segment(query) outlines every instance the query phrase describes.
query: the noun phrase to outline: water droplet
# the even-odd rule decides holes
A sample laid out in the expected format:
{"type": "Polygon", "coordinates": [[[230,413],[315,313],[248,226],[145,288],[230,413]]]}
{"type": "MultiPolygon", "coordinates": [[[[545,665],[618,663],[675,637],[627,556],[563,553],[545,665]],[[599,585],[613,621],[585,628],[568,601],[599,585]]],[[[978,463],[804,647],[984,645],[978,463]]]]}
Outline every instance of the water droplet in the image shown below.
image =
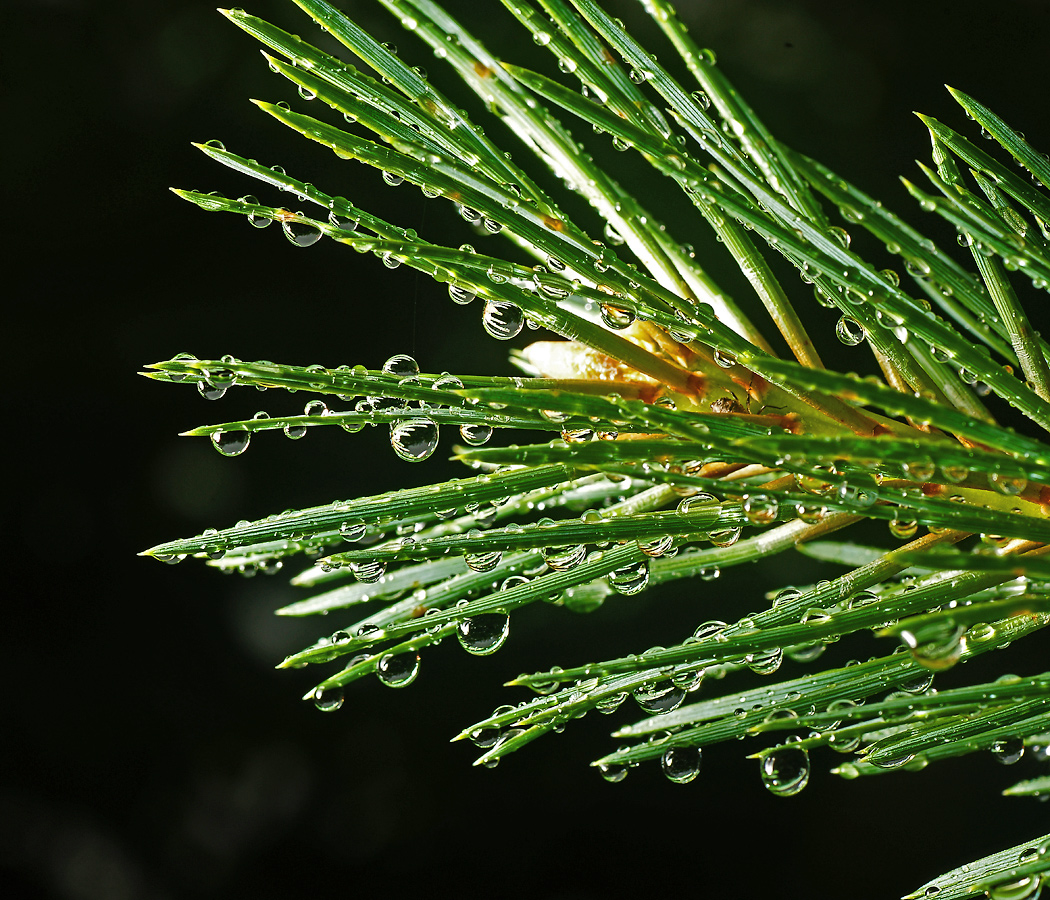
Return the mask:
{"type": "Polygon", "coordinates": [[[624,692],[613,694],[596,701],[596,708],[600,714],[610,714],[616,711],[620,707],[628,695],[624,692]]]}
{"type": "Polygon", "coordinates": [[[966,641],[971,644],[984,642],[990,640],[995,637],[996,633],[995,627],[987,623],[975,623],[966,632],[966,641]]]}
{"type": "Polygon", "coordinates": [[[628,770],[626,766],[617,764],[600,763],[597,767],[603,779],[614,784],[623,781],[627,774],[628,770]]]}
{"type": "Polygon", "coordinates": [[[304,425],[288,424],[283,427],[283,432],[287,438],[294,440],[302,439],[307,432],[307,426],[304,425]]]}
{"type": "Polygon", "coordinates": [[[508,638],[510,618],[506,613],[492,613],[468,617],[457,622],[457,637],[460,644],[466,651],[474,655],[488,655],[500,649],[508,638]]]}
{"type": "Polygon", "coordinates": [[[583,443],[591,441],[595,436],[595,432],[590,428],[576,428],[563,430],[561,434],[562,439],[568,443],[583,443]]]}
{"type": "Polygon", "coordinates": [[[877,491],[845,482],[836,487],[834,492],[837,499],[855,508],[866,509],[872,506],[878,499],[877,491]]]}
{"type": "Polygon", "coordinates": [[[554,571],[563,572],[569,571],[577,566],[585,558],[586,552],[585,544],[541,548],[541,553],[545,563],[554,571]]]}
{"type": "Polygon", "coordinates": [[[640,592],[645,589],[649,581],[649,563],[647,558],[641,561],[615,570],[608,575],[608,582],[610,587],[617,592],[624,595],[632,595],[640,592]]]}
{"type": "Polygon", "coordinates": [[[865,337],[865,331],[863,327],[853,319],[843,315],[838,321],[835,329],[836,335],[841,342],[848,346],[855,346],[861,343],[865,337]]]}
{"type": "MultiPolygon", "coordinates": [[[[477,552],[464,552],[464,560],[467,566],[472,570],[478,572],[486,572],[491,570],[497,566],[502,560],[502,551],[498,549],[494,550],[477,552]]],[[[481,532],[473,528],[469,534],[481,536],[481,532]]]]}
{"type": "Polygon", "coordinates": [[[212,433],[211,438],[214,447],[222,456],[237,456],[246,450],[250,442],[251,432],[243,431],[221,431],[212,433]]]}
{"type": "Polygon", "coordinates": [[[758,675],[767,675],[775,673],[781,665],[783,657],[783,649],[779,648],[746,655],[745,661],[750,669],[758,675]]]}
{"type": "Polygon", "coordinates": [[[760,760],[760,772],[763,785],[776,796],[788,797],[797,794],[807,785],[810,774],[810,766],[808,753],[805,749],[793,746],[790,741],[776,748],[760,760]]]}
{"type": "Polygon", "coordinates": [[[817,642],[795,645],[785,648],[785,654],[795,662],[804,664],[815,660],[821,656],[826,650],[826,645],[822,642],[817,642]]]}
{"type": "Polygon", "coordinates": [[[691,97],[704,111],[710,108],[711,102],[710,97],[703,91],[697,90],[692,92],[691,97]]]}
{"type": "Polygon", "coordinates": [[[394,187],[401,185],[404,181],[404,176],[396,173],[384,171],[382,174],[383,181],[388,185],[394,187]]]}
{"type": "Polygon", "coordinates": [[[708,533],[708,538],[715,547],[722,548],[727,548],[735,544],[740,537],[742,532],[742,528],[731,528],[708,533]]]}
{"type": "Polygon", "coordinates": [[[959,483],[965,480],[969,475],[969,468],[965,465],[962,464],[958,465],[943,465],[940,470],[946,480],[953,483],[959,483]]]}
{"type": "Polygon", "coordinates": [[[693,635],[694,641],[715,640],[726,640],[718,637],[728,626],[726,622],[718,620],[711,620],[698,626],[693,635]]]}
{"type": "Polygon", "coordinates": [[[524,315],[520,307],[511,302],[491,299],[486,301],[482,316],[482,323],[485,330],[488,334],[500,340],[508,340],[517,336],[521,331],[524,325],[524,315]]]}
{"type": "Polygon", "coordinates": [[[198,391],[205,399],[212,400],[216,400],[222,398],[226,392],[227,386],[216,386],[200,380],[197,384],[198,391]]]}
{"type": "Polygon", "coordinates": [[[635,320],[635,315],[632,310],[626,309],[607,303],[601,304],[601,317],[606,326],[615,330],[621,330],[630,326],[635,320]]]}
{"type": "Polygon", "coordinates": [[[387,359],[382,368],[383,373],[400,379],[408,377],[417,376],[420,370],[418,364],[414,358],[405,354],[397,354],[387,359]]]}
{"type": "Polygon", "coordinates": [[[493,432],[493,427],[482,423],[466,423],[461,425],[459,430],[462,439],[470,446],[481,446],[488,442],[493,432]]]}
{"type": "Polygon", "coordinates": [[[1009,496],[1014,496],[1021,493],[1027,485],[1027,480],[1023,475],[998,472],[994,472],[988,475],[989,483],[1000,492],[1009,496]]]}
{"type": "Polygon", "coordinates": [[[936,467],[932,459],[926,458],[903,463],[902,470],[907,477],[915,481],[922,482],[928,482],[934,475],[936,471],[936,467]]]}
{"type": "Polygon", "coordinates": [[[425,460],[431,456],[438,445],[439,429],[432,419],[422,417],[392,422],[390,426],[390,443],[397,456],[405,461],[416,462],[425,460]]]}
{"type": "Polygon", "coordinates": [[[1020,738],[1012,738],[995,742],[991,748],[993,755],[998,762],[1004,765],[1011,765],[1019,761],[1024,754],[1025,750],[1024,740],[1020,738]]]}
{"type": "Polygon", "coordinates": [[[700,771],[702,756],[701,749],[697,747],[675,747],[667,750],[661,758],[661,768],[668,780],[680,784],[685,784],[694,780],[700,771]]]}
{"type": "Polygon", "coordinates": [[[327,688],[321,687],[315,689],[313,697],[316,708],[323,712],[334,712],[342,707],[344,700],[344,692],[342,686],[331,686],[327,688]]]}
{"type": "Polygon", "coordinates": [[[292,219],[287,219],[282,222],[283,233],[290,242],[299,247],[308,247],[319,241],[322,236],[321,230],[313,224],[292,219]]]}
{"type": "Polygon", "coordinates": [[[640,550],[647,556],[651,558],[658,558],[664,556],[671,549],[674,539],[674,535],[667,535],[643,542],[639,541],[637,544],[640,550]]]}
{"type": "Polygon", "coordinates": [[[340,215],[331,210],[328,217],[329,224],[344,231],[352,232],[357,230],[357,223],[354,219],[340,215]]]}
{"type": "Polygon", "coordinates": [[[713,359],[718,366],[726,369],[731,368],[737,364],[736,358],[730,353],[717,349],[715,349],[713,355],[713,359]]]}
{"type": "Polygon", "coordinates": [[[900,282],[900,278],[898,273],[894,269],[886,269],[880,270],[878,274],[893,287],[898,287],[900,282]]]}
{"type": "Polygon", "coordinates": [[[1044,882],[1040,876],[1034,875],[999,883],[988,888],[987,893],[989,900],[1037,900],[1044,882]]]}
{"type": "Polygon", "coordinates": [[[851,237],[845,229],[838,226],[831,226],[828,230],[827,235],[833,240],[840,244],[843,248],[848,249],[851,241],[851,237]]]}
{"type": "Polygon", "coordinates": [[[352,543],[359,541],[364,536],[368,526],[363,522],[355,522],[349,521],[341,524],[339,528],[339,532],[342,540],[352,543]]]}
{"type": "Polygon", "coordinates": [[[451,299],[456,303],[460,305],[464,305],[468,304],[475,299],[476,293],[468,287],[450,283],[448,287],[448,292],[451,299]]]}
{"type": "Polygon", "coordinates": [[[388,687],[399,688],[409,686],[418,676],[420,658],[417,652],[411,652],[396,654],[385,654],[376,665],[376,674],[380,681],[388,687]]]}
{"type": "Polygon", "coordinates": [[[1041,851],[1039,847],[1032,846],[1021,851],[1018,857],[1018,865],[1026,865],[1035,862],[1045,851],[1041,851]]]}
{"type": "Polygon", "coordinates": [[[712,513],[719,503],[714,496],[708,493],[702,492],[683,499],[677,506],[676,510],[678,514],[683,516],[697,513],[706,510],[712,513]]]}
{"type": "MultiPolygon", "coordinates": [[[[253,211],[248,214],[248,220],[251,225],[258,228],[263,228],[268,226],[273,220],[268,216],[253,211]]],[[[253,195],[245,195],[239,198],[240,202],[251,205],[256,206],[260,205],[258,198],[253,195]]]]}
{"type": "Polygon", "coordinates": [[[632,695],[642,710],[650,714],[657,715],[669,712],[677,708],[682,702],[685,696],[685,691],[670,682],[651,682],[642,685],[634,690],[632,695]]]}
{"type": "Polygon", "coordinates": [[[924,667],[932,671],[940,671],[952,667],[960,658],[963,648],[961,640],[965,629],[950,620],[942,620],[925,626],[914,632],[910,630],[901,630],[900,635],[901,642],[909,649],[913,658],[924,667]]]}
{"type": "Polygon", "coordinates": [[[671,676],[670,681],[676,687],[688,693],[694,692],[700,688],[703,682],[706,672],[704,668],[696,669],[683,668],[674,672],[671,676]]]}
{"type": "Polygon", "coordinates": [[[776,497],[762,494],[744,495],[742,507],[747,520],[754,525],[768,525],[776,520],[779,509],[779,504],[776,497]]]}
{"type": "Polygon", "coordinates": [[[905,693],[916,694],[921,694],[926,692],[931,687],[935,674],[931,671],[923,671],[913,677],[898,684],[899,690],[905,693]]]}
{"type": "Polygon", "coordinates": [[[895,537],[902,540],[910,539],[915,536],[918,528],[917,520],[911,519],[907,519],[895,518],[889,522],[889,529],[891,534],[895,537]]]}
{"type": "Polygon", "coordinates": [[[357,580],[363,583],[377,583],[384,574],[386,569],[386,565],[385,561],[370,560],[352,560],[349,564],[349,568],[357,580]]]}

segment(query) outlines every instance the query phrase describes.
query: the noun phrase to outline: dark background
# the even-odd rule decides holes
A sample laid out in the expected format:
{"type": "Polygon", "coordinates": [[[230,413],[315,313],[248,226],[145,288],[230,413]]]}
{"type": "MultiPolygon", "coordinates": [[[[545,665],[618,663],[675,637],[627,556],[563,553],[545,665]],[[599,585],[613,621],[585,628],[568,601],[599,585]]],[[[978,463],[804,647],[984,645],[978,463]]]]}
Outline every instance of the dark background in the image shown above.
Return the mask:
{"type": "MultiPolygon", "coordinates": [[[[302,443],[265,433],[240,459],[226,459],[178,431],[255,411],[297,412],[300,399],[234,391],[213,405],[188,388],[151,383],[135,374],[139,366],[177,353],[375,367],[396,352],[414,353],[425,372],[505,373],[507,348],[481,332],[478,307],[454,307],[439,286],[324,241],[306,251],[232,217],[208,216],[166,192],[169,185],[275,198],[191,149],[189,140],[222,139],[231,150],[274,164],[444,243],[479,242],[448,206],[300,140],[246,102],[285,99],[318,115],[263,64],[252,41],[202,3],[8,0],[3,23],[6,219],[6,549],[4,766],[0,781],[0,862],[6,870],[5,897],[134,898],[472,893],[553,898],[601,898],[685,890],[704,896],[898,896],[945,869],[1045,830],[1045,806],[998,796],[1004,786],[1039,772],[1030,758],[1007,770],[983,755],[912,774],[847,783],[826,774],[839,758],[817,752],[810,787],[789,801],[761,788],[749,744],[711,747],[695,783],[673,786],[653,766],[637,769],[620,785],[606,785],[586,763],[614,747],[607,733],[637,715],[591,716],[489,770],[471,768],[473,746],[446,742],[458,729],[519,695],[498,685],[520,671],[608,656],[679,640],[705,618],[731,619],[761,605],[764,590],[829,574],[794,556],[766,568],[611,602],[587,620],[548,606],[518,614],[507,647],[491,658],[473,659],[448,643],[425,654],[419,681],[406,691],[358,683],[337,715],[322,715],[297,699],[315,680],[309,672],[274,672],[274,663],[332,626],[272,617],[294,594],[283,578],[224,579],[193,560],[173,569],[134,555],[157,541],[268,513],[457,475],[442,453],[419,467],[397,462],[379,429],[352,436],[315,428],[302,443]]],[[[917,211],[896,179],[928,155],[928,139],[912,108],[973,131],[941,84],[947,82],[981,98],[1041,148],[1050,146],[1044,92],[1050,5],[1045,2],[722,2],[683,4],[682,15],[776,135],[820,159],[941,238],[946,232],[917,211]]],[[[622,177],[638,177],[654,208],[739,297],[747,293],[694,219],[675,220],[657,182],[634,158],[599,149],[622,177]]],[[[552,68],[494,0],[453,6],[506,58],[552,68]]],[[[353,16],[454,92],[439,64],[375,4],[360,2],[353,16]]],[[[939,684],[1046,668],[1043,645],[942,675],[939,684]]],[[[249,9],[311,39],[317,31],[290,3],[254,0],[249,9]]],[[[609,3],[666,62],[672,55],[631,2],[609,3]]],[[[884,646],[861,639],[829,649],[826,662],[871,656],[884,646]]],[[[835,354],[831,313],[805,302],[825,352],[835,354]]],[[[489,132],[525,158],[499,123],[489,132]]],[[[857,349],[837,364],[866,366],[857,349]]]]}

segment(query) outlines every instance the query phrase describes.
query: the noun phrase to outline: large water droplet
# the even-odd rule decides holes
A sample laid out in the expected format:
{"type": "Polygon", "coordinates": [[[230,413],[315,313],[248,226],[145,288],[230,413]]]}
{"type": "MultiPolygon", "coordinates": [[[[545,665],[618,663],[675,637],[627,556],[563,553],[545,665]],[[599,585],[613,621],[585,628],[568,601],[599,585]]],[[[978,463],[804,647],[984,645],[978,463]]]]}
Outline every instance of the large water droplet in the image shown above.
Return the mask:
{"type": "Polygon", "coordinates": [[[367,529],[366,523],[360,522],[353,522],[349,521],[341,524],[339,528],[339,532],[342,540],[352,543],[360,540],[364,535],[367,529]]]}
{"type": "Polygon", "coordinates": [[[792,746],[790,741],[774,750],[760,760],[760,771],[763,784],[773,794],[784,797],[796,795],[807,785],[810,774],[810,766],[808,752],[804,749],[792,746]]]}
{"type": "Polygon", "coordinates": [[[451,299],[456,303],[460,305],[464,305],[468,304],[475,299],[476,293],[468,287],[457,285],[451,282],[448,287],[448,292],[451,299]]]}
{"type": "Polygon", "coordinates": [[[487,749],[495,745],[501,734],[501,729],[497,726],[489,726],[475,729],[468,735],[470,740],[478,747],[482,749],[487,749]]]}
{"type": "Polygon", "coordinates": [[[548,566],[554,571],[563,572],[573,569],[583,560],[586,554],[586,546],[582,545],[574,545],[542,548],[541,555],[548,566]]]}
{"type": "Polygon", "coordinates": [[[836,335],[841,342],[848,346],[855,346],[861,343],[865,337],[865,329],[855,320],[847,316],[843,316],[838,320],[835,330],[836,335]]]}
{"type": "Polygon", "coordinates": [[[911,539],[917,533],[918,527],[917,521],[913,519],[895,518],[889,522],[889,529],[891,534],[896,538],[903,540],[911,539]]]}
{"type": "Polygon", "coordinates": [[[352,560],[349,564],[349,568],[357,580],[363,583],[375,583],[384,575],[386,568],[386,563],[383,561],[371,560],[352,560]]]}
{"type": "Polygon", "coordinates": [[[400,654],[387,654],[380,659],[376,666],[376,674],[380,681],[387,686],[397,688],[405,687],[412,683],[418,675],[420,658],[418,653],[410,652],[400,654]]]}
{"type": "Polygon", "coordinates": [[[316,243],[322,236],[321,230],[313,224],[290,219],[282,221],[282,229],[287,239],[297,247],[307,247],[316,243]]]}
{"type": "Polygon", "coordinates": [[[463,440],[470,446],[481,446],[488,442],[493,432],[493,427],[482,423],[465,423],[460,426],[460,434],[463,440]]]}
{"type": "Polygon", "coordinates": [[[768,525],[776,520],[779,509],[779,504],[776,497],[762,494],[749,495],[744,496],[742,507],[747,520],[754,525],[768,525]]]}
{"type": "Polygon", "coordinates": [[[412,462],[424,461],[432,454],[438,445],[439,435],[438,426],[429,418],[420,417],[392,422],[390,426],[390,442],[394,451],[401,459],[412,462]]]}
{"type": "Polygon", "coordinates": [[[524,315],[520,307],[511,302],[491,299],[486,302],[482,316],[482,323],[485,330],[491,336],[501,340],[508,340],[517,336],[521,331],[524,325],[524,315]]]}
{"type": "Polygon", "coordinates": [[[745,660],[750,669],[757,674],[766,675],[775,673],[781,665],[784,651],[780,648],[773,649],[746,655],[745,660]]]}
{"type": "Polygon", "coordinates": [[[649,577],[649,563],[647,558],[643,560],[615,570],[608,575],[608,584],[617,592],[624,595],[631,595],[641,592],[648,585],[649,577]]]}
{"type": "Polygon", "coordinates": [[[661,767],[666,777],[674,783],[685,784],[694,780],[700,771],[702,757],[700,747],[676,747],[666,750],[661,759],[661,767]]]}
{"type": "Polygon", "coordinates": [[[952,667],[959,659],[963,650],[961,638],[966,630],[961,626],[957,626],[954,622],[948,620],[931,624],[916,631],[904,630],[900,632],[900,639],[909,649],[913,658],[924,667],[932,671],[940,671],[952,667]]]}
{"type": "Polygon", "coordinates": [[[327,688],[319,687],[315,690],[313,696],[315,705],[317,709],[323,712],[334,712],[342,707],[344,700],[344,692],[342,686],[332,686],[327,688]]]}
{"type": "Polygon", "coordinates": [[[504,613],[492,613],[473,616],[460,620],[457,624],[457,637],[460,644],[466,651],[474,655],[488,655],[497,651],[503,646],[509,634],[509,616],[504,613]]]}
{"type": "Polygon", "coordinates": [[[216,450],[222,455],[232,457],[243,453],[248,447],[252,432],[242,431],[219,431],[211,434],[211,440],[216,450]]]}
{"type": "Polygon", "coordinates": [[[222,398],[226,392],[227,386],[216,386],[200,380],[197,384],[198,391],[205,399],[212,400],[216,400],[222,398]]]}
{"type": "Polygon", "coordinates": [[[683,516],[696,513],[706,508],[712,511],[718,503],[715,497],[709,493],[701,492],[680,501],[676,509],[677,513],[683,516]]]}
{"type": "Polygon", "coordinates": [[[502,551],[498,549],[494,550],[477,552],[464,552],[464,560],[466,564],[472,571],[479,572],[486,572],[495,568],[502,561],[502,551]]]}
{"type": "MultiPolygon", "coordinates": [[[[264,228],[268,226],[272,223],[273,219],[258,212],[252,212],[248,214],[248,220],[251,225],[257,228],[264,228]]],[[[251,195],[246,195],[240,199],[244,202],[254,205],[259,205],[259,199],[251,195]]]]}
{"type": "Polygon", "coordinates": [[[685,696],[685,691],[670,682],[652,682],[641,685],[633,691],[633,698],[644,711],[654,715],[670,712],[678,707],[682,702],[685,696]]]}
{"type": "Polygon", "coordinates": [[[608,782],[615,783],[621,782],[626,777],[628,770],[626,766],[618,764],[606,763],[600,763],[597,767],[603,779],[608,782]]]}
{"type": "Polygon", "coordinates": [[[987,894],[990,900],[1037,900],[1044,882],[1039,875],[1034,875],[999,883],[989,888],[987,894]]]}
{"type": "Polygon", "coordinates": [[[1022,475],[1012,475],[1007,473],[996,472],[989,474],[988,479],[989,483],[1002,493],[1009,496],[1013,496],[1021,493],[1027,485],[1027,479],[1022,475]]]}
{"type": "Polygon", "coordinates": [[[635,320],[635,313],[631,310],[606,303],[601,304],[601,316],[605,325],[615,330],[621,330],[630,326],[635,320]]]}
{"type": "Polygon", "coordinates": [[[1019,761],[1024,754],[1025,750],[1024,740],[1020,738],[1012,738],[995,742],[991,748],[993,755],[998,762],[1004,765],[1011,765],[1019,761]]]}
{"type": "Polygon", "coordinates": [[[647,556],[651,558],[659,558],[665,556],[672,547],[674,539],[674,535],[667,535],[646,541],[641,541],[637,542],[640,550],[647,556]]]}
{"type": "Polygon", "coordinates": [[[418,375],[420,370],[418,364],[414,358],[405,354],[397,354],[387,359],[382,368],[383,373],[400,379],[418,375]]]}

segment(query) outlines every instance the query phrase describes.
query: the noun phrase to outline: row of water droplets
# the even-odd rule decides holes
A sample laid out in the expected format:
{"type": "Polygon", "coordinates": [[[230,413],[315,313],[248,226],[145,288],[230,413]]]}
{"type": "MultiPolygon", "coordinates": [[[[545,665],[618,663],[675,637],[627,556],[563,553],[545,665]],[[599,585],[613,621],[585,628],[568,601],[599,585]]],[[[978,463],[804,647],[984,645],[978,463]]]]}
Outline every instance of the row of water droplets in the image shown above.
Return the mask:
{"type": "MultiPolygon", "coordinates": [[[[486,301],[482,315],[482,324],[487,333],[500,340],[508,340],[517,336],[524,326],[540,328],[539,322],[528,316],[515,302],[491,298],[486,301]]],[[[301,213],[291,214],[286,213],[278,217],[285,237],[296,247],[307,247],[316,244],[325,232],[301,213]]],[[[533,283],[523,285],[552,300],[562,300],[570,294],[569,288],[540,280],[548,272],[558,274],[565,271],[566,265],[555,257],[548,257],[546,266],[538,265],[533,268],[533,283]]],[[[614,301],[600,303],[601,320],[610,329],[621,330],[630,326],[635,320],[635,313],[618,305],[614,301]]],[[[463,203],[456,203],[457,208],[462,218],[476,227],[480,234],[498,234],[504,226],[463,203]]],[[[336,211],[350,206],[342,197],[334,197],[329,202],[328,224],[345,232],[354,232],[358,226],[357,220],[336,211]]],[[[464,305],[476,298],[476,288],[453,281],[449,283],[449,293],[454,302],[464,305]]],[[[611,262],[608,249],[600,241],[595,241],[597,255],[593,262],[594,271],[599,274],[607,270],[611,262]]],[[[495,284],[505,284],[510,278],[514,269],[493,264],[487,271],[488,278],[495,284]]],[[[258,228],[268,227],[275,218],[260,211],[253,211],[248,215],[249,223],[258,228]]],[[[401,256],[383,250],[379,254],[387,268],[397,268],[402,262],[401,256]]],[[[392,186],[403,184],[404,177],[388,172],[382,172],[383,181],[392,186]]],[[[605,232],[611,243],[622,244],[624,239],[608,224],[605,232]]],[[[258,206],[260,201],[253,194],[239,197],[240,202],[258,206]]],[[[520,189],[513,185],[504,185],[513,196],[520,196],[520,189]]],[[[440,192],[423,187],[422,191],[429,197],[439,196],[440,192]]],[[[219,149],[225,149],[220,141],[212,140],[206,145],[219,149]]],[[[476,253],[472,245],[464,244],[460,248],[463,252],[476,253]]],[[[416,240],[415,232],[410,229],[404,233],[407,240],[416,240]]],[[[272,166],[272,171],[282,176],[286,173],[281,166],[272,166]]],[[[598,290],[613,294],[611,289],[598,284],[598,290]]],[[[577,279],[571,283],[577,290],[583,284],[577,279]]],[[[296,195],[301,201],[308,198],[296,190],[296,195]]],[[[520,202],[531,202],[531,198],[525,197],[520,202]]],[[[282,186],[281,190],[293,190],[282,186]]]]}
{"type": "MultiPolygon", "coordinates": [[[[392,449],[402,459],[412,462],[422,461],[430,457],[438,446],[439,433],[437,424],[425,414],[425,403],[419,401],[420,415],[409,415],[390,423],[390,441],[392,449]]],[[[387,360],[382,369],[383,374],[398,378],[401,386],[423,386],[417,362],[410,356],[399,354],[387,360]]],[[[222,430],[212,433],[211,440],[217,451],[223,456],[238,456],[249,447],[252,431],[222,430]]],[[[229,387],[237,383],[235,373],[225,369],[212,369],[197,385],[204,398],[214,400],[221,398],[229,387]]],[[[482,423],[465,423],[460,426],[460,437],[470,446],[484,445],[494,432],[492,426],[482,423]]],[[[356,402],[355,411],[362,414],[391,408],[392,401],[380,395],[364,397],[356,402]]],[[[316,399],[305,404],[303,416],[320,417],[339,415],[322,400],[316,399]]],[[[430,386],[438,390],[455,390],[464,388],[463,382],[455,376],[446,373],[433,381],[430,386]]],[[[283,427],[284,435],[293,440],[302,438],[307,433],[307,424],[289,423],[283,427]]],[[[360,431],[366,422],[346,422],[341,425],[347,431],[360,431]]],[[[346,366],[332,371],[338,375],[341,371],[365,373],[363,366],[353,370],[346,366]]],[[[252,416],[257,420],[270,418],[268,413],[261,411],[252,416]]],[[[224,362],[235,364],[238,360],[224,356],[224,362]]],[[[193,358],[186,354],[175,359],[193,358]]],[[[327,374],[328,370],[318,367],[318,371],[327,374]]]]}

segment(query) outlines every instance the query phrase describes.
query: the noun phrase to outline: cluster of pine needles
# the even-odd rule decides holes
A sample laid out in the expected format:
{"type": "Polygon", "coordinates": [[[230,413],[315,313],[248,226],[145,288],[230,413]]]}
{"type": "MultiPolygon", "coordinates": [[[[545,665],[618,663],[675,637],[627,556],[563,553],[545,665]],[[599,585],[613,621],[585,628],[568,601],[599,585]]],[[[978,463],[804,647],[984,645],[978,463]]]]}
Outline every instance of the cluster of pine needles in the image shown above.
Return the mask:
{"type": "MultiPolygon", "coordinates": [[[[904,185],[922,209],[953,224],[960,244],[947,252],[842,177],[776,141],[731,86],[710,51],[696,46],[665,0],[642,3],[676,53],[690,83],[684,85],[591,0],[502,0],[533,40],[557,59],[556,79],[503,62],[432,0],[380,0],[560,181],[594,208],[587,230],[416,67],[322,0],[294,0],[326,34],[319,43],[348,50],[370,73],[240,9],[222,11],[229,20],[262,43],[270,68],[295,84],[320,117],[257,100],[259,109],[341,157],[377,168],[388,185],[413,184],[473,224],[486,249],[444,246],[213,141],[197,145],[209,157],[277,191],[273,207],[254,197],[175,191],[204,210],[237,213],[305,248],[324,237],[443,282],[453,303],[480,306],[484,331],[501,340],[538,327],[558,336],[511,354],[525,378],[422,372],[410,356],[394,356],[380,368],[304,366],[180,355],[149,367],[150,378],[193,385],[213,401],[235,385],[296,391],[311,397],[300,415],[269,415],[195,428],[227,457],[243,452],[256,432],[279,430],[296,439],[313,427],[388,428],[394,453],[414,463],[434,453],[442,429],[458,428],[470,477],[279,514],[155,546],[146,553],[172,562],[192,555],[223,571],[273,572],[302,555],[308,562],[291,583],[314,591],[278,614],[344,616],[345,625],[282,661],[285,668],[335,663],[307,696],[323,711],[338,710],[349,683],[372,674],[391,688],[411,684],[427,648],[450,637],[478,656],[498,651],[524,607],[538,601],[583,613],[673,579],[712,580],[729,567],[796,550],[828,563],[829,579],[779,590],[765,608],[736,621],[706,621],[673,646],[519,675],[533,699],[501,707],[463,730],[488,766],[593,710],[613,714],[629,698],[646,716],[615,731],[619,747],[592,764],[611,782],[651,760],[675,783],[694,780],[706,745],[761,734],[768,745],[755,755],[767,789],[787,797],[805,788],[814,749],[846,753],[833,771],[847,779],[913,770],[962,754],[989,753],[1008,764],[1028,753],[1046,761],[1050,734],[1050,672],[936,691],[934,674],[1024,639],[1050,622],[1050,446],[1039,438],[1050,426],[1048,346],[1027,319],[1018,295],[1041,298],[1050,284],[1050,161],[977,99],[948,88],[996,156],[938,120],[920,116],[932,137],[932,164],[904,185]],[[680,193],[674,221],[665,228],[638,196],[593,161],[568,125],[653,167],[680,193]],[[870,348],[878,376],[827,370],[796,307],[815,303],[838,312],[837,340],[870,348]],[[722,250],[732,255],[777,331],[780,354],[699,260],[722,250]],[[859,632],[885,637],[885,655],[827,671],[812,666],[829,644],[859,632]],[[877,267],[851,250],[849,229],[866,231],[900,260],[900,270],[877,267]],[[889,550],[834,535],[867,520],[883,520],[889,550]],[[733,673],[748,670],[766,677],[759,688],[726,694],[733,673]],[[1031,435],[996,424],[1005,404],[1020,412],[1031,435]],[[698,250],[671,232],[714,235],[698,250]],[[513,429],[517,444],[490,442],[498,429],[513,429]],[[777,680],[783,660],[803,674],[777,680]]],[[[1050,834],[943,874],[908,896],[1035,898],[1050,875],[1050,834]]],[[[1007,794],[1046,799],[1050,774],[1015,783],[1007,794]]]]}

